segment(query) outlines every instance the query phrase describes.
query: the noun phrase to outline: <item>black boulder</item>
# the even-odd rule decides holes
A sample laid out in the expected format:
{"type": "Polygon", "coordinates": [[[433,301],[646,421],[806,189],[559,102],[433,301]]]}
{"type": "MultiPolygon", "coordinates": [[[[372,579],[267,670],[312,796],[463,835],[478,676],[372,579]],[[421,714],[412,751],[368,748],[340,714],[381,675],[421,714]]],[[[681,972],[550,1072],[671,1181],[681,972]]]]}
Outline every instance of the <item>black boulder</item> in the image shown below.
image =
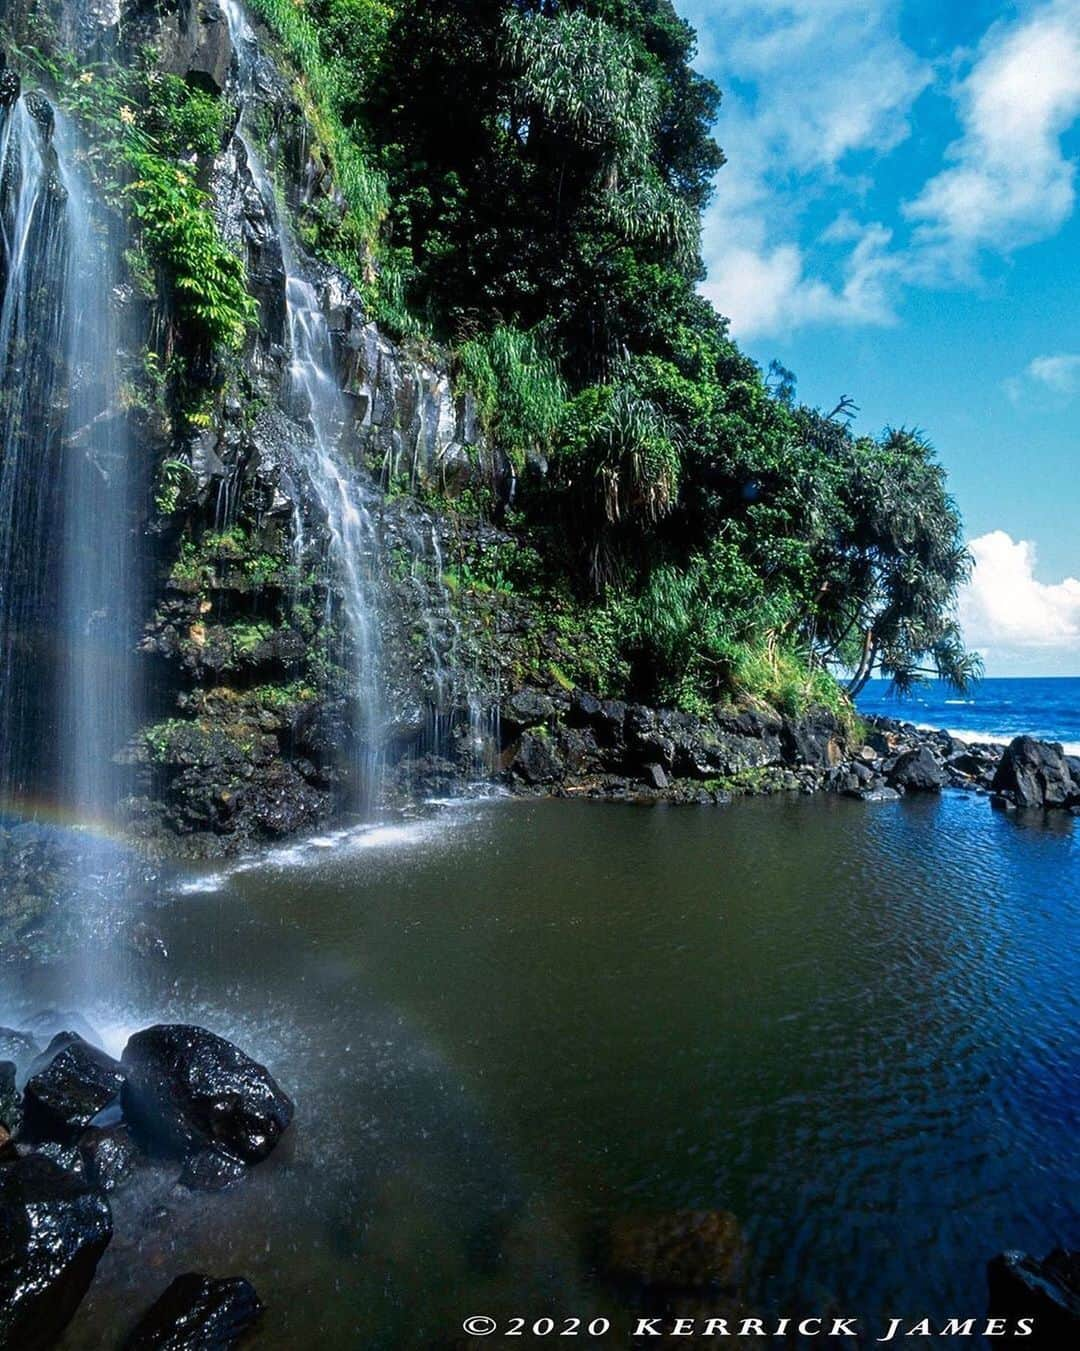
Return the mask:
{"type": "Polygon", "coordinates": [[[261,1316],[263,1308],[253,1287],[244,1278],[216,1279],[198,1273],[188,1273],[175,1279],[162,1295],[147,1312],[124,1344],[124,1351],[230,1351],[261,1316]]]}
{"type": "Polygon", "coordinates": [[[55,1037],[43,1055],[33,1063],[24,1091],[24,1122],[26,1130],[37,1138],[63,1140],[75,1138],[91,1124],[95,1117],[118,1098],[123,1080],[123,1072],[118,1062],[74,1033],[61,1033],[55,1037]]]}
{"type": "Polygon", "coordinates": [[[208,1149],[225,1153],[252,1165],[270,1154],[291,1121],[294,1106],[266,1068],[228,1041],[204,1029],[186,1025],[158,1025],[132,1036],[121,1058],[126,1075],[123,1093],[124,1112],[138,1135],[154,1150],[184,1157],[208,1149]]]}
{"type": "Polygon", "coordinates": [[[111,1211],[105,1197],[82,1178],[39,1155],[31,1155],[0,1164],[0,1347],[31,1351],[51,1346],[75,1313],[92,1280],[100,1258],[112,1235],[111,1211]]]}

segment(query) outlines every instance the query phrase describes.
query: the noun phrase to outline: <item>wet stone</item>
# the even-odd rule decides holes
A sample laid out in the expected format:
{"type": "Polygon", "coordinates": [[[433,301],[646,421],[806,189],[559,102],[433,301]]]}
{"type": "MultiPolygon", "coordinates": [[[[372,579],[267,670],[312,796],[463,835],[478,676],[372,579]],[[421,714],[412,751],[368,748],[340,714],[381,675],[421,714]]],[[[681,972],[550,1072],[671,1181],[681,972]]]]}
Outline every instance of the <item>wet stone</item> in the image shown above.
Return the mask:
{"type": "Polygon", "coordinates": [[[198,1273],[188,1273],[177,1278],[145,1314],[123,1345],[125,1351],[225,1351],[236,1346],[262,1315],[263,1307],[252,1285],[243,1278],[217,1279],[198,1273]]]}
{"type": "Polygon", "coordinates": [[[98,1115],[118,1099],[124,1076],[121,1066],[104,1052],[72,1033],[60,1033],[52,1041],[43,1056],[31,1066],[31,1073],[24,1090],[24,1119],[27,1130],[36,1137],[63,1140],[75,1138],[90,1125],[98,1115]]]}
{"type": "Polygon", "coordinates": [[[85,1180],[42,1155],[34,1154],[0,1165],[0,1346],[26,1351],[42,1351],[53,1344],[73,1316],[93,1278],[99,1260],[112,1235],[111,1211],[105,1197],[85,1180]]]}
{"type": "Polygon", "coordinates": [[[248,1164],[257,1163],[271,1153],[293,1117],[293,1105],[268,1070],[227,1040],[197,1026],[157,1025],[131,1037],[121,1059],[127,1076],[123,1093],[124,1112],[140,1139],[155,1151],[187,1157],[207,1149],[227,1153],[248,1164]]]}

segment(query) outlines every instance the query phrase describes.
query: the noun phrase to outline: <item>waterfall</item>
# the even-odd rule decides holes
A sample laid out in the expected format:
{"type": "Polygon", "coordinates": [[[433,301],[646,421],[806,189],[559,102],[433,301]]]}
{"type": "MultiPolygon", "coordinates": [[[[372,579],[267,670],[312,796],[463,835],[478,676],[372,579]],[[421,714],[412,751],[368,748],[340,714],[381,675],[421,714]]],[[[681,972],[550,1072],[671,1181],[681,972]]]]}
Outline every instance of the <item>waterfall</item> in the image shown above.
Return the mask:
{"type": "MultiPolygon", "coordinates": [[[[348,650],[341,654],[349,672],[357,711],[354,730],[358,747],[357,776],[362,806],[370,807],[377,799],[382,757],[383,719],[379,655],[380,541],[377,520],[378,490],[361,466],[349,463],[346,454],[346,408],[335,372],[330,332],[315,287],[303,276],[295,245],[263,161],[245,133],[245,116],[256,78],[257,46],[237,0],[225,0],[223,6],[236,54],[239,121],[234,134],[243,147],[254,184],[277,227],[285,278],[286,323],[289,348],[284,395],[285,411],[307,431],[301,441],[300,466],[328,532],[333,582],[327,593],[327,621],[333,622],[337,603],[348,639],[348,650]]],[[[304,531],[299,507],[295,527],[297,550],[302,559],[304,531]]]]}
{"type": "Polygon", "coordinates": [[[69,244],[65,299],[68,385],[63,454],[63,521],[60,623],[64,654],[60,693],[61,794],[80,820],[115,817],[122,785],[115,761],[140,720],[140,692],[135,675],[141,600],[139,513],[143,485],[131,444],[119,353],[124,349],[123,308],[116,303],[123,241],[118,223],[99,220],[91,194],[75,169],[79,147],[74,129],[58,115],[55,139],[66,191],[69,244]]]}
{"type": "Polygon", "coordinates": [[[65,274],[67,266],[66,206],[51,142],[51,108],[34,95],[19,98],[0,114],[0,239],[3,294],[0,322],[0,659],[0,796],[8,800],[31,794],[49,777],[46,764],[56,740],[55,705],[51,698],[56,658],[48,638],[55,611],[60,419],[56,397],[63,352],[65,274]]]}
{"type": "Polygon", "coordinates": [[[77,147],[73,130],[41,94],[29,92],[5,110],[0,135],[0,208],[3,296],[0,311],[0,402],[3,414],[0,469],[0,654],[4,677],[0,693],[0,793],[6,801],[47,794],[83,822],[113,816],[120,795],[114,762],[138,714],[133,676],[138,597],[133,564],[133,484],[118,370],[118,338],[111,295],[119,274],[120,244],[95,217],[89,193],[75,169],[77,147]]]}
{"type": "MultiPolygon", "coordinates": [[[[281,408],[303,431],[295,455],[314,510],[326,531],[330,574],[326,595],[326,617],[346,638],[335,662],[347,672],[354,708],[355,769],[363,808],[378,801],[385,744],[398,726],[409,726],[413,753],[446,756],[458,737],[470,772],[487,775],[493,767],[491,743],[498,730],[490,702],[479,695],[462,671],[458,628],[443,575],[443,557],[437,522],[416,508],[400,503],[389,506],[376,480],[363,464],[358,433],[340,382],[332,336],[316,282],[317,266],[303,259],[264,160],[248,132],[248,113],[261,97],[261,52],[240,0],[222,0],[235,54],[233,93],[238,109],[232,154],[242,169],[244,162],[263,210],[272,222],[284,274],[284,318],[278,322],[286,352],[281,408]],[[424,672],[411,671],[410,694],[424,728],[417,733],[411,716],[402,717],[400,637],[405,629],[424,672]],[[387,631],[397,632],[396,669],[383,641],[387,631]],[[391,710],[392,697],[383,691],[389,683],[398,699],[391,710]]],[[[302,567],[309,544],[303,506],[296,506],[294,520],[295,557],[302,567]]]]}

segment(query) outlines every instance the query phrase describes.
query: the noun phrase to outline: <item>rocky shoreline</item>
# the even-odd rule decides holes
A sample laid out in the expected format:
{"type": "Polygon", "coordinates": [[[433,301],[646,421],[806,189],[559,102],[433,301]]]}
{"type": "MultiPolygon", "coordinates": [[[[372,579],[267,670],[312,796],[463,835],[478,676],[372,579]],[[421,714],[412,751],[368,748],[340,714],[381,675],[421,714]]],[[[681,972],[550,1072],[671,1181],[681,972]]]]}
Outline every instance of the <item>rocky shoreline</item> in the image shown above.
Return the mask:
{"type": "Polygon", "coordinates": [[[580,692],[561,698],[536,690],[523,690],[503,708],[503,724],[511,734],[503,759],[503,780],[514,792],[617,800],[724,803],[737,795],[828,792],[868,802],[896,801],[906,794],[956,789],[987,796],[993,806],[1008,810],[1064,810],[1080,815],[1080,758],[1066,755],[1061,745],[1020,735],[1007,745],[958,739],[947,731],[921,728],[909,722],[874,716],[851,727],[823,708],[798,719],[754,709],[721,710],[711,719],[597,698],[580,692]]]}

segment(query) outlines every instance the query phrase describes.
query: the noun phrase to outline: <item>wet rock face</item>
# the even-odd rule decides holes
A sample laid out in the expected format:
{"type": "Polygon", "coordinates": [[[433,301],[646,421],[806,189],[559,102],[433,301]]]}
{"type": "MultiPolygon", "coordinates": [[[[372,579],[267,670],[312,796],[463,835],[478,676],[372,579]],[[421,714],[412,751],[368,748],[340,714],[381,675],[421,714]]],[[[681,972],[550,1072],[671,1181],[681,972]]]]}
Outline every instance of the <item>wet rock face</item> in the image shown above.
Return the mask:
{"type": "Polygon", "coordinates": [[[16,1067],[13,1061],[0,1060],[0,1158],[10,1146],[11,1139],[17,1132],[21,1123],[21,1107],[20,1098],[16,1088],[16,1067]]]}
{"type": "Polygon", "coordinates": [[[21,90],[21,84],[18,76],[4,65],[3,53],[0,53],[0,109],[7,109],[12,107],[18,100],[21,90]]]}
{"type": "Polygon", "coordinates": [[[1062,808],[1080,802],[1080,781],[1076,778],[1060,744],[1041,742],[1026,735],[1014,739],[1006,749],[992,783],[993,791],[1004,796],[1018,808],[1062,808]]]}
{"type": "Polygon", "coordinates": [[[118,1099],[124,1077],[121,1065],[74,1033],[60,1033],[52,1041],[44,1054],[32,1069],[24,1090],[24,1117],[26,1130],[34,1137],[63,1141],[75,1138],[89,1126],[97,1115],[118,1099]]]}
{"type": "Polygon", "coordinates": [[[124,1344],[124,1351],[225,1351],[237,1345],[244,1335],[260,1318],[263,1308],[253,1287],[243,1278],[215,1279],[196,1272],[179,1276],[147,1312],[124,1344]]]}
{"type": "Polygon", "coordinates": [[[32,1351],[51,1346],[71,1319],[93,1278],[97,1264],[111,1237],[112,1223],[108,1201],[88,1182],[46,1158],[33,1155],[0,1164],[0,1346],[32,1351]]]}
{"type": "Polygon", "coordinates": [[[152,1149],[185,1157],[206,1150],[217,1151],[251,1165],[269,1156],[292,1119],[293,1104],[266,1069],[226,1040],[201,1028],[183,1025],[160,1025],[134,1035],[121,1057],[126,1077],[123,1095],[124,1110],[137,1133],[152,1149]]]}
{"type": "Polygon", "coordinates": [[[988,1264],[989,1316],[1010,1319],[1033,1318],[1036,1336],[1032,1342],[1041,1346],[1075,1345],[1080,1337],[1080,1252],[1057,1249],[1042,1261],[1016,1251],[999,1254],[988,1264]]]}

